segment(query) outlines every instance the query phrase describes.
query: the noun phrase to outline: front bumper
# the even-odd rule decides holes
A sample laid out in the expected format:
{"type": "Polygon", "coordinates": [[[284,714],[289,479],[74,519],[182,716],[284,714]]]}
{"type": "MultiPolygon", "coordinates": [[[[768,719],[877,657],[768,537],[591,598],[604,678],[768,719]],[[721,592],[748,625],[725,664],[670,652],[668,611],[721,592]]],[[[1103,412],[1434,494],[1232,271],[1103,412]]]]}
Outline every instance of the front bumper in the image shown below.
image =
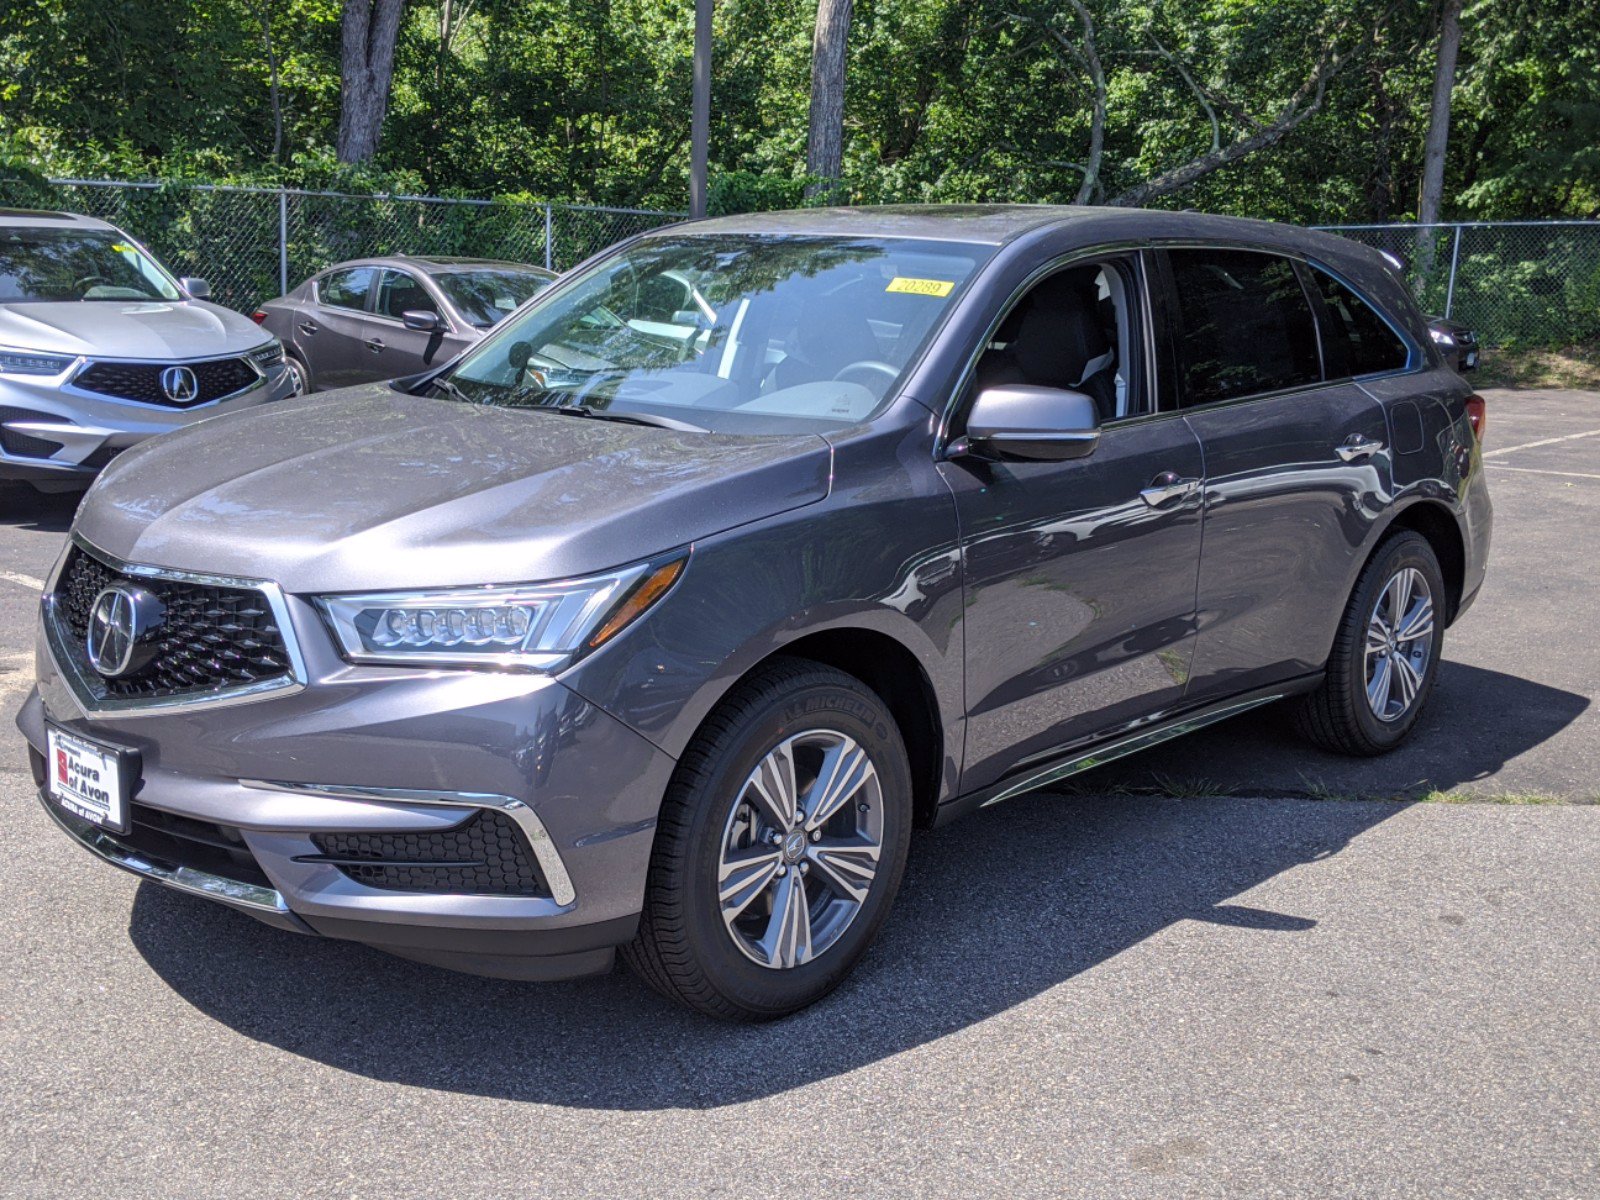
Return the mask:
{"type": "Polygon", "coordinates": [[[117,398],[77,388],[70,381],[79,366],[76,360],[72,368],[57,377],[0,376],[0,480],[27,480],[41,485],[84,486],[118,453],[151,436],[171,431],[207,417],[290,396],[293,385],[283,363],[266,369],[260,383],[228,398],[186,409],[172,409],[117,398]]]}
{"type": "Polygon", "coordinates": [[[288,596],[288,615],[303,660],[304,686],[227,704],[91,711],[62,674],[43,635],[37,651],[39,683],[18,714],[38,782],[43,780],[46,720],[88,737],[139,750],[144,765],[134,806],[223,831],[244,871],[177,851],[156,853],[82,822],[44,799],[56,823],[93,854],[143,878],[229,905],[280,928],[362,942],[394,953],[448,967],[517,978],[555,978],[606,970],[616,945],[631,938],[640,912],[657,811],[674,765],[671,757],[555,680],[539,675],[351,666],[340,660],[311,605],[288,596]],[[411,834],[450,830],[481,809],[502,813],[522,829],[546,887],[541,895],[497,895],[395,890],[365,885],[325,859],[313,837],[330,834],[411,834]]]}

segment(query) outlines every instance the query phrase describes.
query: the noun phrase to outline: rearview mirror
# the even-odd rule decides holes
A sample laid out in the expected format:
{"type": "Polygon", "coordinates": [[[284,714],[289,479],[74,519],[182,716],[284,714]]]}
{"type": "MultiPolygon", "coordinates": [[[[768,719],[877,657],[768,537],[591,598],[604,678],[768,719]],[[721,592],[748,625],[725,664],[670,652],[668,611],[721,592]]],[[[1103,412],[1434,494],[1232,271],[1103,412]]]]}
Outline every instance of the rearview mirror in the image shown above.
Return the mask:
{"type": "Polygon", "coordinates": [[[967,421],[968,452],[985,458],[1039,461],[1062,461],[1086,456],[1094,450],[1100,434],[1098,410],[1094,400],[1086,394],[1071,390],[1029,385],[1003,385],[984,389],[976,398],[967,421]]]}
{"type": "Polygon", "coordinates": [[[180,286],[192,299],[208,299],[212,293],[209,284],[204,278],[187,276],[179,279],[180,286]]]}
{"type": "Polygon", "coordinates": [[[402,313],[402,322],[405,328],[415,331],[432,333],[442,331],[443,323],[439,313],[425,310],[408,310],[402,313]]]}

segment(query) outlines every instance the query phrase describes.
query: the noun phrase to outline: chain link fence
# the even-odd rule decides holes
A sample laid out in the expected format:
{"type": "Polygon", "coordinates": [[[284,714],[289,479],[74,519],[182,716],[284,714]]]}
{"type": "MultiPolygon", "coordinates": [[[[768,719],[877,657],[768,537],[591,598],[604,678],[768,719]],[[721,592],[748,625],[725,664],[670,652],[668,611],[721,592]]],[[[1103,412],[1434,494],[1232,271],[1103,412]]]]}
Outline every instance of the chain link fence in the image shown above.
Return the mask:
{"type": "MultiPolygon", "coordinates": [[[[177,273],[207,278],[217,302],[246,311],[336,261],[377,254],[448,255],[506,259],[565,269],[620,239],[682,219],[684,213],[523,201],[356,195],[302,190],[59,179],[42,184],[0,179],[0,205],[65,209],[107,219],[146,243],[177,273]]],[[[1465,322],[1490,346],[1569,344],[1600,336],[1600,222],[1554,221],[1322,227],[1399,257],[1424,309],[1465,322]]]]}
{"type": "Polygon", "coordinates": [[[501,259],[565,269],[623,238],[682,219],[683,213],[505,200],[464,200],[406,196],[369,196],[285,189],[53,179],[46,185],[0,179],[0,205],[59,209],[94,216],[111,222],[146,244],[176,274],[206,278],[216,302],[246,312],[336,261],[381,254],[444,255],[501,259]]]}
{"type": "Polygon", "coordinates": [[[1427,312],[1453,318],[1473,328],[1486,345],[1566,345],[1600,336],[1600,221],[1525,222],[1332,226],[1323,228],[1384,251],[1401,260],[1416,297],[1427,312]]]}

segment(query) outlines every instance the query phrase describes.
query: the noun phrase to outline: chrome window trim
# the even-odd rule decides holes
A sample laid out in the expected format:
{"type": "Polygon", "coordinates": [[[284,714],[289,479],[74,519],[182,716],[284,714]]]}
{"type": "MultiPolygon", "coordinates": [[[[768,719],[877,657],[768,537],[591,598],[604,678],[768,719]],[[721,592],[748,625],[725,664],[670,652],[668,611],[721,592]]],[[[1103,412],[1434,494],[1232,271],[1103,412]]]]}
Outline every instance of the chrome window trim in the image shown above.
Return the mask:
{"type": "Polygon", "coordinates": [[[86,717],[128,717],[155,715],[251,702],[272,696],[290,695],[305,688],[308,673],[282,588],[272,581],[201,573],[130,563],[99,549],[76,531],[54,566],[41,599],[41,620],[50,657],[86,717]],[[266,601],[282,635],[290,663],[290,673],[284,677],[178,696],[149,698],[96,695],[97,683],[81,670],[68,650],[71,633],[60,616],[56,602],[60,579],[72,546],[77,548],[111,569],[130,576],[258,591],[266,601]]]}
{"type": "Polygon", "coordinates": [[[240,785],[249,788],[332,799],[405,805],[454,807],[501,812],[517,824],[525,834],[554,900],[559,906],[566,907],[575,903],[576,893],[565,865],[546,828],[530,806],[517,798],[500,794],[352,785],[329,785],[240,778],[240,785]]]}
{"type": "Polygon", "coordinates": [[[265,348],[265,343],[248,350],[186,358],[163,357],[155,358],[139,358],[96,356],[83,356],[61,387],[61,391],[100,402],[133,405],[141,409],[168,412],[191,412],[208,408],[254,391],[268,382],[270,378],[251,355],[265,348]],[[256,375],[255,379],[241,388],[209,401],[184,406],[143,401],[98,391],[77,385],[76,380],[92,366],[102,363],[141,366],[187,366],[201,363],[236,360],[244,361],[256,375]]]}
{"type": "Polygon", "coordinates": [[[87,822],[71,821],[49,801],[41,788],[38,799],[46,812],[69,837],[100,859],[140,877],[177,890],[219,901],[244,910],[284,916],[292,912],[283,896],[275,889],[226,878],[146,855],[87,822]]]}

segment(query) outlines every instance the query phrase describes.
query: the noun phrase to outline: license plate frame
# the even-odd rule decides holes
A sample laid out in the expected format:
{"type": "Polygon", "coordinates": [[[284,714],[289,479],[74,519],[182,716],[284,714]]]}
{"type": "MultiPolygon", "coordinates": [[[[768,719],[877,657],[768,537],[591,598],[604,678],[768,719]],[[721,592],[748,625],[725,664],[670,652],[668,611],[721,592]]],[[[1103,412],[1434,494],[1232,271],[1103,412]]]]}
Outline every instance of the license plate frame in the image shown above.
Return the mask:
{"type": "Polygon", "coordinates": [[[60,809],[109,832],[125,835],[131,831],[131,803],[142,776],[142,755],[136,750],[73,731],[46,720],[46,795],[60,809]]]}

